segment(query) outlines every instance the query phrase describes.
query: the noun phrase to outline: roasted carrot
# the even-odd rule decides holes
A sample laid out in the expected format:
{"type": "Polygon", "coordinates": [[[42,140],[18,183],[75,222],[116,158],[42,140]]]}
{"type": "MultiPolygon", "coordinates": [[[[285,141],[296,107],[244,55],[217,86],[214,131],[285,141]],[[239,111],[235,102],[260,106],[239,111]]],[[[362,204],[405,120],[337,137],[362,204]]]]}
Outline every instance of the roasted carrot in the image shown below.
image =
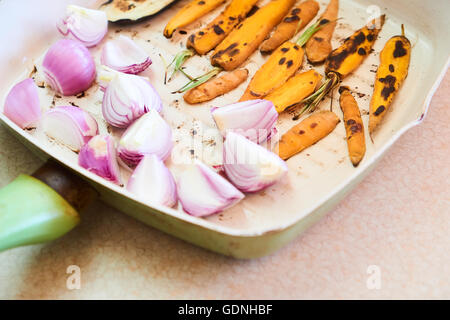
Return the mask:
{"type": "Polygon", "coordinates": [[[232,72],[227,73],[222,76],[218,78],[213,79],[187,92],[183,97],[186,102],[190,104],[195,104],[204,102],[209,101],[217,97],[227,93],[231,91],[237,87],[248,78],[248,69],[240,69],[232,72]]]}
{"type": "Polygon", "coordinates": [[[352,95],[348,87],[341,87],[339,91],[340,93],[340,106],[343,113],[343,117],[346,130],[348,148],[350,159],[353,165],[357,167],[364,157],[366,150],[364,127],[359,108],[355,99],[352,95]]]}
{"type": "Polygon", "coordinates": [[[330,134],[336,127],[340,121],[336,114],[330,111],[324,111],[313,114],[292,128],[286,133],[283,136],[275,148],[275,150],[283,160],[286,160],[297,154],[316,143],[330,134]]]}
{"type": "Polygon", "coordinates": [[[222,4],[226,2],[226,0],[193,0],[187,4],[176,13],[171,19],[166,26],[164,30],[164,36],[167,38],[171,38],[175,30],[188,25],[205,15],[216,8],[222,4]]]}
{"type": "Polygon", "coordinates": [[[369,131],[371,135],[379,125],[389,109],[396,94],[407,77],[410,63],[411,51],[411,42],[405,37],[404,33],[400,36],[395,36],[388,40],[380,55],[380,65],[377,72],[375,85],[370,106],[369,131]]]}
{"type": "Polygon", "coordinates": [[[263,42],[260,48],[261,53],[266,54],[270,54],[282,44],[290,39],[295,36],[297,32],[301,30],[316,16],[319,9],[319,4],[314,0],[307,0],[293,8],[290,12],[276,28],[272,34],[268,39],[263,42]]]}
{"type": "Polygon", "coordinates": [[[234,28],[237,25],[245,19],[246,15],[259,0],[233,0],[222,13],[204,28],[188,37],[187,47],[195,50],[200,55],[204,55],[216,47],[234,28]]]}
{"type": "Polygon", "coordinates": [[[332,50],[331,40],[336,26],[336,20],[338,19],[339,5],[339,0],[330,0],[329,4],[324,13],[319,20],[323,23],[330,22],[328,25],[318,32],[314,37],[310,39],[306,45],[306,53],[307,57],[310,62],[315,64],[323,62],[328,56],[332,50]]]}
{"type": "Polygon", "coordinates": [[[262,98],[281,86],[301,68],[304,58],[304,51],[302,47],[308,40],[315,33],[323,27],[318,22],[307,29],[299,38],[296,42],[287,41],[272,53],[268,60],[264,64],[255,74],[240,100],[243,101],[262,98]]]}
{"type": "Polygon", "coordinates": [[[385,20],[384,14],[380,19],[378,24],[375,20],[368,26],[366,26],[354,33],[351,37],[347,38],[341,46],[331,52],[326,61],[326,73],[333,72],[339,74],[342,80],[343,79],[359,67],[364,60],[370,53],[381,29],[385,20]]]}
{"type": "Polygon", "coordinates": [[[384,25],[385,17],[384,15],[372,21],[369,26],[366,26],[356,32],[350,37],[346,39],[340,47],[332,51],[326,60],[325,65],[325,69],[326,79],[323,85],[312,95],[305,99],[306,105],[304,111],[313,112],[327,94],[337,87],[340,81],[349,75],[360,66],[366,57],[370,54],[378,35],[384,25]]]}
{"type": "Polygon", "coordinates": [[[241,65],[258,47],[274,26],[278,24],[295,2],[295,0],[273,0],[261,8],[254,14],[238,25],[216,48],[211,59],[211,63],[216,66],[219,66],[228,71],[233,70],[241,65]]]}
{"type": "Polygon", "coordinates": [[[309,70],[309,71],[298,74],[289,79],[286,83],[265,97],[266,100],[272,101],[279,114],[290,107],[300,103],[307,97],[314,92],[321,79],[322,78],[320,74],[313,70],[309,70]]]}

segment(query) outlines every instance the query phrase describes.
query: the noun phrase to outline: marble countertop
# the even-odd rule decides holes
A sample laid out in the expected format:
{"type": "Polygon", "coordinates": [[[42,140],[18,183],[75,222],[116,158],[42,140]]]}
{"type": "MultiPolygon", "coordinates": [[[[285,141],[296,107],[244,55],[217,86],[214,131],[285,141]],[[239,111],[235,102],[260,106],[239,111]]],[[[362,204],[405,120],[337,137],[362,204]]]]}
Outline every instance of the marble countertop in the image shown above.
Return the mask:
{"type": "MultiPolygon", "coordinates": [[[[99,202],[95,203],[83,216],[81,225],[65,237],[53,243],[11,250],[0,254],[0,299],[70,299],[74,298],[175,299],[279,299],[328,298],[335,299],[358,298],[450,298],[450,94],[450,71],[434,98],[427,118],[422,125],[407,132],[390,151],[370,176],[332,212],[320,222],[279,252],[265,258],[251,261],[239,261],[217,255],[195,247],[150,228],[99,202]],[[80,267],[81,289],[68,290],[68,268],[71,264],[80,267]]],[[[20,173],[31,173],[42,164],[0,125],[0,186],[5,185],[20,173]]]]}

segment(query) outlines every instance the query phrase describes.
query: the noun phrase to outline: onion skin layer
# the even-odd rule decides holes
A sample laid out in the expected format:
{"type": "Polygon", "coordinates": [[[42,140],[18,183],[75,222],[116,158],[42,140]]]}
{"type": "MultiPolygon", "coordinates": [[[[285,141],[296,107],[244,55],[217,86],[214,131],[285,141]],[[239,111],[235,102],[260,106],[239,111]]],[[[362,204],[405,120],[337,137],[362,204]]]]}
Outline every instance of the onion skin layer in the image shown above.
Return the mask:
{"type": "Polygon", "coordinates": [[[32,79],[28,78],[20,82],[13,87],[6,98],[3,113],[12,121],[21,128],[23,129],[35,127],[41,115],[41,110],[38,93],[38,88],[32,79]]]}
{"type": "Polygon", "coordinates": [[[95,63],[88,49],[80,43],[74,40],[62,39],[52,45],[44,57],[43,66],[46,81],[52,88],[52,89],[65,96],[76,95],[90,88],[96,77],[96,70],[95,63]]]}

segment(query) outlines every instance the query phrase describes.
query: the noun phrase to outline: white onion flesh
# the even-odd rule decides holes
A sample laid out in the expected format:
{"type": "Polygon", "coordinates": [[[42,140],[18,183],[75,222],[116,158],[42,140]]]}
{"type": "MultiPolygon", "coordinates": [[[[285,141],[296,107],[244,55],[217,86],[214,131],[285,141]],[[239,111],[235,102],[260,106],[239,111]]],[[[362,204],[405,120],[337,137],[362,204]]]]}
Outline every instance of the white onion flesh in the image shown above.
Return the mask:
{"type": "Polygon", "coordinates": [[[229,132],[224,143],[224,163],[223,167],[228,178],[239,190],[250,193],[262,190],[274,184],[281,179],[287,174],[288,169],[285,162],[276,155],[263,147],[247,139],[243,136],[233,132],[229,132]]]}
{"type": "Polygon", "coordinates": [[[150,205],[161,205],[169,207],[173,207],[177,202],[177,194],[175,181],[170,171],[158,157],[154,155],[146,155],[140,162],[134,171],[128,182],[127,189],[144,202],[150,205]]]}
{"type": "Polygon", "coordinates": [[[183,207],[184,211],[193,216],[199,217],[203,217],[218,213],[235,205],[245,197],[244,195],[223,177],[207,166],[199,161],[190,166],[182,172],[178,180],[177,188],[179,199],[183,207]]]}
{"type": "Polygon", "coordinates": [[[122,136],[119,142],[118,151],[119,156],[127,165],[136,166],[142,159],[146,155],[155,155],[163,161],[169,157],[173,147],[172,136],[172,129],[155,109],[149,109],[151,110],[133,123],[125,132],[122,136]]]}
{"type": "Polygon", "coordinates": [[[148,54],[131,39],[125,36],[121,35],[113,40],[108,41],[102,49],[101,63],[117,71],[132,74],[137,74],[142,72],[148,68],[152,63],[152,62],[148,54]]]}
{"type": "Polygon", "coordinates": [[[72,106],[62,106],[53,108],[45,113],[42,118],[42,127],[44,132],[51,138],[65,145],[74,151],[78,152],[90,139],[98,134],[98,125],[95,119],[82,109],[72,106]]]}
{"type": "Polygon", "coordinates": [[[102,106],[102,110],[104,118],[110,125],[120,128],[126,128],[133,122],[151,109],[155,109],[159,113],[162,109],[162,100],[152,85],[144,78],[137,76],[117,72],[113,75],[112,79],[107,86],[103,99],[102,106]]]}
{"type": "Polygon", "coordinates": [[[271,137],[274,132],[276,122],[278,118],[278,114],[272,102],[265,100],[251,100],[249,101],[241,102],[218,108],[213,108],[211,111],[217,126],[224,138],[229,131],[236,132],[243,135],[254,142],[262,143],[271,137]]]}
{"type": "Polygon", "coordinates": [[[97,10],[89,9],[74,5],[68,5],[66,11],[66,15],[57,23],[57,27],[60,33],[67,38],[81,42],[84,46],[89,47],[95,46],[102,41],[106,34],[108,29],[108,20],[105,12],[97,10]]]}

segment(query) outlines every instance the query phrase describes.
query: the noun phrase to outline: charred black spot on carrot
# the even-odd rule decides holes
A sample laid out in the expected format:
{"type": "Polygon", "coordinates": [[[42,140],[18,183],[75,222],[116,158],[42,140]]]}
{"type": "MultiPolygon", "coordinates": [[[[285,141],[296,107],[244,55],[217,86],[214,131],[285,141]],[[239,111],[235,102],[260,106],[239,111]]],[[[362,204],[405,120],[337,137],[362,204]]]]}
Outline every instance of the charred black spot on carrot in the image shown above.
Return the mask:
{"type": "Polygon", "coordinates": [[[199,5],[204,5],[205,3],[205,1],[201,0],[203,1],[199,1],[198,4],[199,5]]]}
{"type": "Polygon", "coordinates": [[[367,53],[365,49],[363,48],[359,48],[358,50],[358,54],[362,56],[365,56],[367,53]]]}
{"type": "Polygon", "coordinates": [[[395,92],[396,77],[392,76],[393,75],[389,75],[384,78],[380,78],[379,80],[380,82],[385,84],[385,86],[382,91],[381,94],[384,99],[387,100],[392,93],[395,92]]]}
{"type": "Polygon", "coordinates": [[[397,40],[399,41],[396,41],[394,53],[393,54],[394,58],[399,58],[405,56],[407,53],[406,49],[405,49],[402,41],[401,40],[397,40]]]}
{"type": "Polygon", "coordinates": [[[389,67],[390,72],[394,72],[395,70],[395,69],[394,65],[390,64],[389,67]]]}
{"type": "Polygon", "coordinates": [[[385,106],[381,105],[383,106],[379,106],[375,112],[374,114],[375,116],[379,116],[381,114],[385,111],[385,106]]]}
{"type": "MultiPolygon", "coordinates": [[[[232,50],[229,54],[230,57],[232,57],[240,53],[240,50],[239,49],[236,49],[232,50]]],[[[232,59],[229,60],[232,61],[232,59]]]]}
{"type": "Polygon", "coordinates": [[[310,126],[311,129],[315,129],[313,128],[317,127],[318,124],[316,123],[312,123],[310,126]]]}
{"type": "Polygon", "coordinates": [[[367,39],[369,42],[373,42],[374,40],[374,35],[373,34],[369,34],[367,37],[367,39]]]}
{"type": "Polygon", "coordinates": [[[285,59],[284,57],[279,60],[279,65],[283,65],[285,63],[286,59],[286,57],[285,59]]]}
{"type": "Polygon", "coordinates": [[[281,51],[285,53],[289,51],[291,49],[287,48],[282,48],[281,51]]]}
{"type": "Polygon", "coordinates": [[[290,68],[293,64],[293,60],[289,60],[287,63],[287,67],[290,68]]]}
{"type": "Polygon", "coordinates": [[[184,30],[179,30],[179,33],[183,35],[186,35],[188,33],[184,30]]]}
{"type": "Polygon", "coordinates": [[[296,15],[292,15],[292,16],[287,17],[283,20],[285,23],[289,23],[299,21],[300,19],[300,17],[296,15]]]}
{"type": "Polygon", "coordinates": [[[322,25],[326,24],[330,22],[331,21],[327,19],[323,19],[320,21],[320,25],[322,25]]]}
{"type": "Polygon", "coordinates": [[[246,16],[247,18],[250,17],[256,13],[259,9],[259,7],[255,5],[254,5],[247,14],[246,16]]]}
{"type": "Polygon", "coordinates": [[[300,135],[306,134],[305,133],[305,131],[303,130],[301,130],[297,133],[300,135]]]}
{"type": "Polygon", "coordinates": [[[205,32],[201,31],[199,31],[199,35],[201,36],[205,35],[205,32]]]}
{"type": "Polygon", "coordinates": [[[351,126],[352,125],[356,124],[356,121],[352,119],[351,119],[347,121],[347,125],[351,126]]]}
{"type": "Polygon", "coordinates": [[[321,37],[313,37],[314,40],[318,42],[323,42],[324,39],[321,37]]]}
{"type": "Polygon", "coordinates": [[[225,33],[225,31],[218,25],[214,25],[214,28],[213,26],[214,31],[217,35],[221,35],[225,33]]]}
{"type": "Polygon", "coordinates": [[[359,124],[356,124],[352,126],[351,127],[350,129],[353,134],[357,133],[362,131],[362,125],[358,123],[359,124]]]}

